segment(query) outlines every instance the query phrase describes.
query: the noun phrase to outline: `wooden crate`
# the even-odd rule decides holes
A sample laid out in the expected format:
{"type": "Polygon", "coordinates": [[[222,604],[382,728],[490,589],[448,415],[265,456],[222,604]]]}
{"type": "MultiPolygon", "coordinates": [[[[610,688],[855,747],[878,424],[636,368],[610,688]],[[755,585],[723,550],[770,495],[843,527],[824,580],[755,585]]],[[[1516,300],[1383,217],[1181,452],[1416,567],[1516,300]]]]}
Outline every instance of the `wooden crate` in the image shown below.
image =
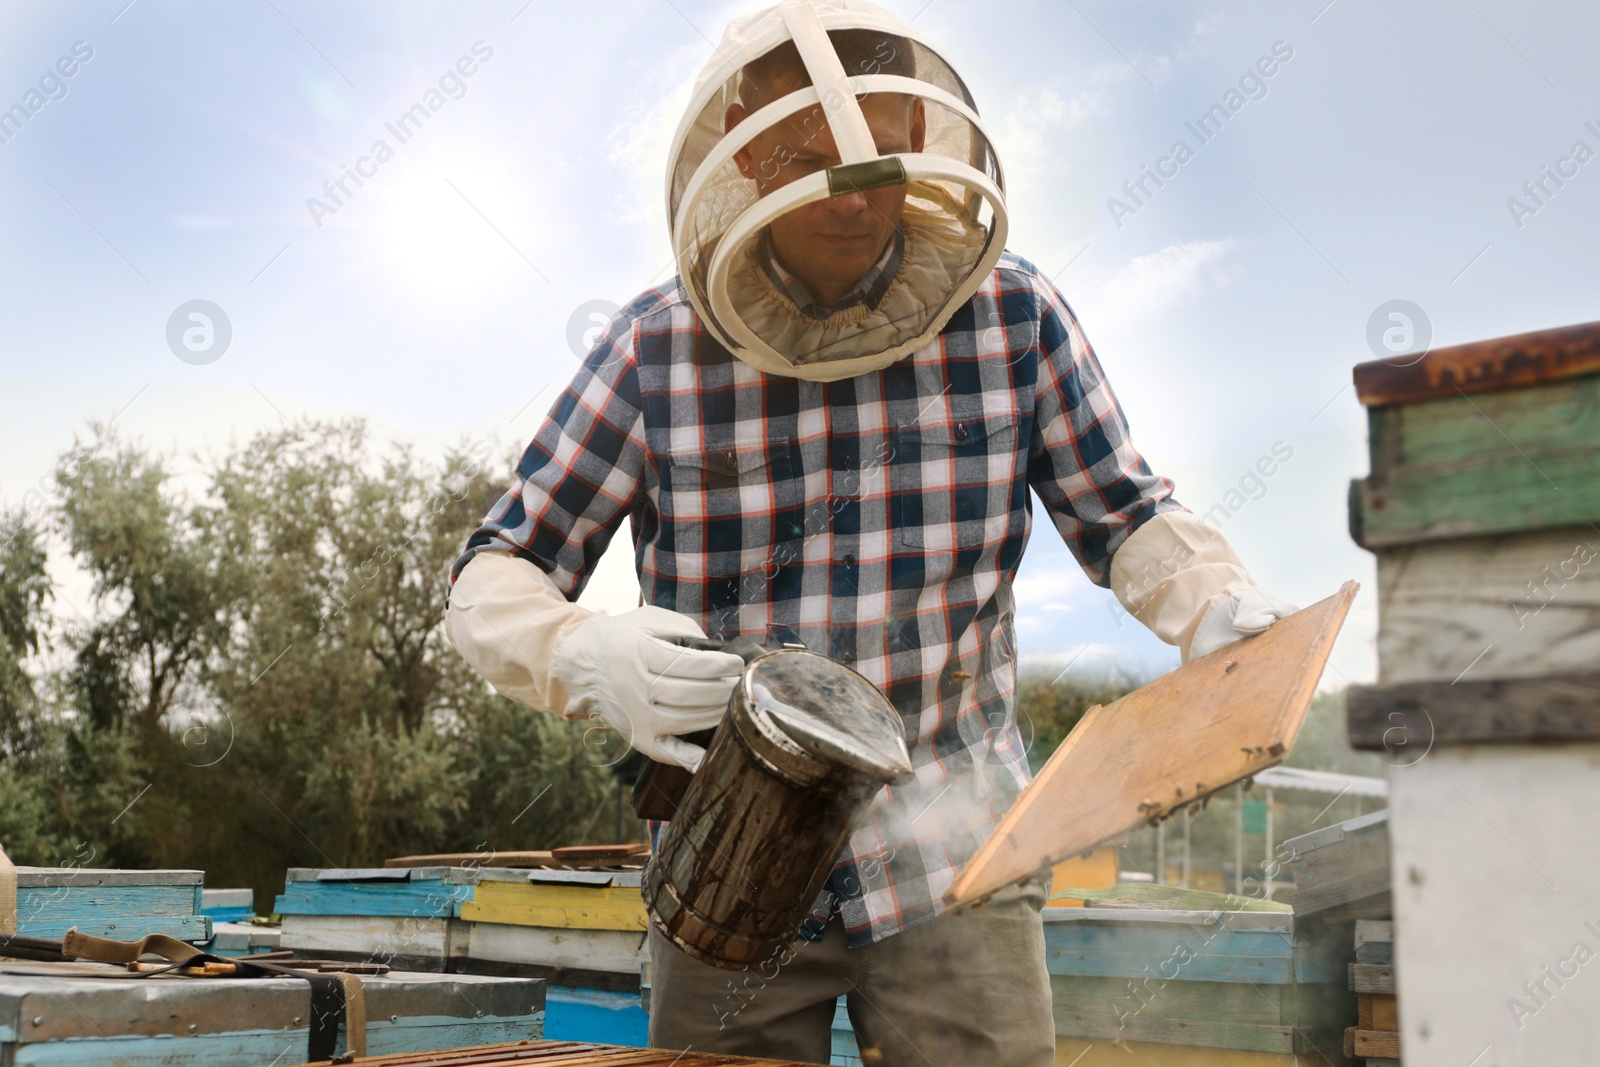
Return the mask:
{"type": "MultiPolygon", "coordinates": [[[[30,972],[0,976],[0,1063],[42,1067],[236,1067],[241,1064],[281,1064],[302,1061],[308,1053],[310,989],[306,982],[293,978],[203,980],[163,977],[135,980],[91,977],[110,968],[100,964],[7,964],[7,970],[30,972]]],[[[539,980],[392,973],[361,979],[368,1016],[367,1048],[374,1055],[537,1038],[542,1035],[545,989],[539,980]]]]}
{"type": "Polygon", "coordinates": [[[1061,1036],[1057,1039],[1054,1067],[1189,1067],[1320,1067],[1350,1063],[1340,1052],[1337,1040],[1330,1052],[1332,1058],[1293,1053],[1270,1053],[1164,1044],[1134,1040],[1110,1041],[1098,1038],[1093,1039],[1061,1036]]]}
{"type": "Polygon", "coordinates": [[[461,902],[470,899],[482,872],[470,869],[436,867],[426,868],[317,869],[313,868],[290,868],[286,873],[284,893],[277,897],[273,910],[280,915],[348,915],[432,918],[459,917],[461,902]]]}
{"type": "Polygon", "coordinates": [[[195,870],[157,870],[149,871],[77,868],[46,868],[19,866],[17,872],[17,934],[25,936],[58,939],[72,926],[87,934],[118,939],[135,939],[154,932],[190,941],[203,941],[211,937],[211,919],[201,913],[203,872],[195,870]]]}
{"type": "Polygon", "coordinates": [[[632,885],[546,884],[528,881],[486,880],[478,885],[470,900],[462,905],[459,915],[468,921],[560,929],[643,931],[648,930],[648,919],[635,874],[632,885]]]}
{"type": "Polygon", "coordinates": [[[1048,908],[1045,912],[1047,964],[1051,977],[1057,1034],[1063,1038],[1152,1043],[1305,1057],[1339,1063],[1342,1029],[1356,1018],[1354,998],[1346,988],[1346,969],[1352,953],[1347,930],[1342,937],[1315,917],[1303,920],[1288,912],[1227,912],[1048,908]]]}
{"type": "Polygon", "coordinates": [[[307,955],[381,963],[408,971],[494,975],[547,979],[549,986],[546,1026],[553,1037],[644,1045],[648,1018],[640,1003],[640,969],[647,956],[639,873],[485,868],[393,867],[363,871],[291,869],[278,902],[282,917],[282,946],[307,955]]]}
{"type": "Polygon", "coordinates": [[[216,923],[245,921],[254,917],[253,891],[249,889],[240,889],[202,888],[201,912],[209,917],[216,923]]]}
{"type": "MultiPolygon", "coordinates": [[[[1600,323],[1437,350],[1403,368],[1379,362],[1356,368],[1357,391],[1370,416],[1371,474],[1351,486],[1351,533],[1377,555],[1379,583],[1379,684],[1350,689],[1348,726],[1354,747],[1388,752],[1394,938],[1387,962],[1371,948],[1350,976],[1373,1018],[1398,991],[1400,1037],[1409,1067],[1600,1063],[1600,1032],[1577,957],[1600,949],[1600,851],[1590,846],[1589,813],[1600,804],[1600,447],[1600,323]]],[[[1356,1027],[1351,1047],[1371,1057],[1394,1056],[1381,1050],[1383,1029],[1356,1027]]]]}
{"type": "Polygon", "coordinates": [[[1369,412],[1370,475],[1351,484],[1351,533],[1358,544],[1374,549],[1454,538],[1584,526],[1600,520],[1600,328],[1600,323],[1435,350],[1406,367],[1382,360],[1360,365],[1354,372],[1358,396],[1369,412]]]}
{"type": "Polygon", "coordinates": [[[281,927],[248,923],[216,922],[213,926],[213,939],[205,946],[207,951],[215,955],[227,957],[251,955],[278,950],[281,946],[281,927]]]}
{"type": "Polygon", "coordinates": [[[1326,921],[1347,921],[1358,917],[1381,918],[1391,914],[1388,810],[1381,810],[1283,841],[1283,845],[1295,883],[1294,908],[1297,915],[1322,914],[1326,921]]]}

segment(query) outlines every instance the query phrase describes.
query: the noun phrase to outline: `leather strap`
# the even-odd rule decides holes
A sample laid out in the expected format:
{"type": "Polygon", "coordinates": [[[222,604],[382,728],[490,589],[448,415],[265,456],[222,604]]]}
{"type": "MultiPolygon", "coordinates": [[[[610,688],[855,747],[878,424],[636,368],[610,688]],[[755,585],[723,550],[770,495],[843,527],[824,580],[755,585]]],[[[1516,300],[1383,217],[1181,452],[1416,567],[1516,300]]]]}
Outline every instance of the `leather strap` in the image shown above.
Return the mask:
{"type": "Polygon", "coordinates": [[[307,1059],[314,1062],[333,1059],[342,1022],[346,1037],[343,1058],[366,1055],[367,1018],[363,987],[358,976],[348,973],[321,974],[243,957],[224,960],[168,935],[152,934],[135,941],[120,941],[84,934],[74,929],[69,929],[62,939],[62,956],[123,965],[134,962],[147,953],[160,956],[177,967],[200,962],[225,962],[233,964],[241,973],[264,972],[305,980],[310,985],[310,1002],[307,1059]]]}
{"type": "Polygon", "coordinates": [[[340,1057],[340,1061],[366,1055],[366,1013],[363,988],[358,976],[346,973],[302,975],[311,984],[310,1031],[308,1042],[308,1057],[313,1061],[334,1059],[340,1023],[343,1022],[346,1036],[344,1053],[340,1057]]]}
{"type": "Polygon", "coordinates": [[[84,934],[73,928],[67,931],[62,940],[62,955],[99,962],[125,964],[136,962],[145,954],[155,954],[179,966],[209,955],[188,943],[163,934],[150,934],[136,941],[121,941],[84,934]]]}

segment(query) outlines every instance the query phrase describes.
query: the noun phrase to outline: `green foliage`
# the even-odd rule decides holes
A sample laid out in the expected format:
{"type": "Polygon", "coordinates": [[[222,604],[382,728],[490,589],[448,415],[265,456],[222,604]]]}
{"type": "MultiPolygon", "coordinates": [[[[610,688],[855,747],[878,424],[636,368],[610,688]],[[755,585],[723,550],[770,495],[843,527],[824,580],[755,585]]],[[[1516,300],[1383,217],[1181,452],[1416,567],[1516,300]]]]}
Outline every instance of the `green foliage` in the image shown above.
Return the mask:
{"type": "Polygon", "coordinates": [[[1027,748],[1031,770],[1035,775],[1091,707],[1110,703],[1137,686],[1109,678],[1058,680],[1043,674],[1023,674],[1017,688],[1017,713],[1019,728],[1027,748]]]}
{"type": "Polygon", "coordinates": [[[20,509],[0,515],[0,745],[10,754],[25,743],[25,732],[34,710],[35,688],[24,661],[40,650],[48,623],[46,607],[51,593],[41,532],[20,509]]]}
{"type": "Polygon", "coordinates": [[[376,457],[361,423],[305,425],[259,436],[205,466],[204,490],[185,500],[166,461],[98,426],[58,464],[54,527],[93,585],[94,619],[60,623],[70,663],[38,685],[22,666],[49,629],[43,534],[13,515],[0,525],[0,722],[9,757],[0,769],[0,839],[19,863],[203,867],[211,885],[252,885],[265,907],[288,866],[368,866],[407,852],[532,848],[609,839],[616,791],[604,757],[617,754],[615,738],[594,745],[578,725],[500,699],[447,644],[441,627],[450,565],[502,485],[483,444],[430,465],[400,447],[376,457]]]}

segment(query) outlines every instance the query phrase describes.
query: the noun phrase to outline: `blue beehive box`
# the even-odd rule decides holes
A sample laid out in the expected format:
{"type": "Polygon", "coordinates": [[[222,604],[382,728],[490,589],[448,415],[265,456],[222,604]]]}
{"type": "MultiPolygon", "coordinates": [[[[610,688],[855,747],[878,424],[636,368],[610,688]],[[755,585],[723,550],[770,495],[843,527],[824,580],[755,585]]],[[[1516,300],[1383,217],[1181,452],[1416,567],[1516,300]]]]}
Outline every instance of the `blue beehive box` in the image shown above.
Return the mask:
{"type": "MultiPolygon", "coordinates": [[[[0,980],[0,1063],[46,1067],[231,1067],[301,1064],[310,1057],[311,986],[294,977],[200,979],[162,976],[138,980],[119,979],[117,966],[75,963],[17,963],[0,980]]],[[[541,980],[482,976],[393,973],[360,978],[366,1013],[366,1047],[369,1055],[390,1055],[541,1038],[543,1031],[545,988],[541,980]]],[[[349,1039],[341,1019],[336,1055],[349,1039]]]]}
{"type": "Polygon", "coordinates": [[[17,933],[24,936],[57,939],[74,927],[84,934],[130,941],[155,932],[188,941],[205,941],[212,936],[211,919],[201,913],[203,872],[195,870],[129,870],[74,868],[46,868],[18,866],[17,871],[17,933]]]}

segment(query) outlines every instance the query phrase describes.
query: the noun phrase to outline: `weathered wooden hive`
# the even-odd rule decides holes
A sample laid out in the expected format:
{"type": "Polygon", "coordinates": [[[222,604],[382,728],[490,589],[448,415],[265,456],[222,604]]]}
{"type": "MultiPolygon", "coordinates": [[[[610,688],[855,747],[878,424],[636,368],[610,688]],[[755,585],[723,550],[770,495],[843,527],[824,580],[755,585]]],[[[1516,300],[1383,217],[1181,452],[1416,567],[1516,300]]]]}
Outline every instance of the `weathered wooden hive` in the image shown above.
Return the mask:
{"type": "Polygon", "coordinates": [[[1351,485],[1350,532],[1377,557],[1379,597],[1378,685],[1351,689],[1348,727],[1355,747],[1386,752],[1391,769],[1394,971],[1406,1065],[1600,1063],[1594,992],[1565,987],[1597,980],[1580,974],[1600,950],[1600,847],[1596,847],[1593,811],[1600,803],[1600,324],[1588,324],[1432,351],[1420,358],[1362,364],[1355,371],[1356,390],[1369,415],[1371,474],[1351,485]]]}

